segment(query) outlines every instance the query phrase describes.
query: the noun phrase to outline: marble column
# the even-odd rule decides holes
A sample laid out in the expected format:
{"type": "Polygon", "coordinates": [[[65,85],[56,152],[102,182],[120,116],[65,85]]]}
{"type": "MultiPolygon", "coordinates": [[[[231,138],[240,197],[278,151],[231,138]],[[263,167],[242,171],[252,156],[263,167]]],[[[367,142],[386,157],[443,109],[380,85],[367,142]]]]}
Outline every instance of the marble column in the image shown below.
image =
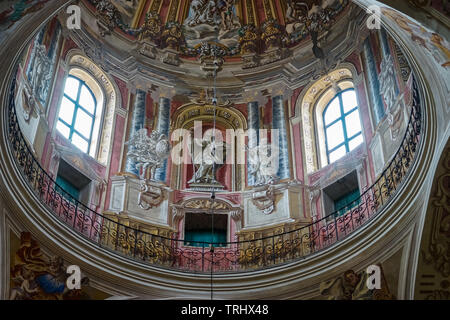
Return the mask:
{"type": "Polygon", "coordinates": [[[381,98],[380,92],[380,88],[377,71],[375,59],[372,49],[370,41],[370,36],[364,42],[365,70],[367,76],[367,80],[369,89],[369,94],[375,122],[375,127],[383,117],[385,113],[383,102],[381,98]]]}
{"type": "MultiPolygon", "coordinates": [[[[289,153],[287,136],[287,132],[286,117],[284,105],[284,100],[282,95],[272,97],[272,130],[278,130],[278,136],[279,158],[279,166],[278,170],[277,175],[280,180],[290,178],[289,157],[289,153]]],[[[274,144],[273,140],[271,144],[274,144]]]]}
{"type": "MultiPolygon", "coordinates": [[[[249,150],[258,146],[259,140],[260,119],[259,106],[258,102],[249,102],[247,106],[248,110],[248,144],[249,150]]],[[[251,186],[255,184],[254,177],[250,173],[250,164],[247,160],[247,167],[248,171],[247,175],[248,185],[251,186]]]]}
{"type": "MultiPolygon", "coordinates": [[[[170,122],[170,118],[171,100],[165,97],[159,97],[159,104],[157,122],[155,129],[160,133],[166,135],[166,137],[169,137],[170,122]]],[[[166,180],[167,168],[167,164],[168,160],[166,159],[162,167],[156,169],[155,174],[155,180],[165,182],[166,180]]]]}
{"type": "MultiPolygon", "coordinates": [[[[140,129],[144,128],[145,122],[146,95],[146,92],[138,89],[136,91],[134,103],[134,109],[133,109],[129,132],[129,137],[136,133],[140,129]]],[[[135,162],[131,159],[127,157],[125,171],[139,176],[139,172],[135,166],[135,162]]],[[[127,147],[132,149],[132,146],[127,147]]]]}

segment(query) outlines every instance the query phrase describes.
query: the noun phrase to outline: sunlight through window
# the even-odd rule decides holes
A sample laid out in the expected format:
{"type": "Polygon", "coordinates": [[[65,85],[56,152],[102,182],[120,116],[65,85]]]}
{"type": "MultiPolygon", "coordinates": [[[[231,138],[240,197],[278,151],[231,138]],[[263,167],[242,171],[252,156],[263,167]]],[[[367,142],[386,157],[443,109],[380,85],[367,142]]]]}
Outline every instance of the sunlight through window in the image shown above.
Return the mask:
{"type": "Polygon", "coordinates": [[[354,89],[348,89],[337,94],[330,102],[323,112],[323,117],[326,139],[326,147],[328,160],[329,164],[334,162],[341,158],[361,144],[363,141],[360,119],[360,115],[358,109],[356,94],[354,89]]]}
{"type": "Polygon", "coordinates": [[[95,97],[91,90],[85,83],[85,82],[73,76],[69,76],[66,81],[63,98],[61,103],[58,120],[56,128],[64,137],[68,139],[78,148],[85,153],[89,153],[92,139],[92,134],[94,125],[96,109],[97,106],[95,97]]]}

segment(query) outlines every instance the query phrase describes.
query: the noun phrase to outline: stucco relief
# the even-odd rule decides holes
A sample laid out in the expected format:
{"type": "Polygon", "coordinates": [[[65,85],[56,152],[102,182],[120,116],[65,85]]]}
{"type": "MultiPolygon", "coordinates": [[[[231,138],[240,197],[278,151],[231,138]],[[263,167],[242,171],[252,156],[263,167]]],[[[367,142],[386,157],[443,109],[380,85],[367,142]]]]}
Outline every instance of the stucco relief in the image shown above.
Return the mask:
{"type": "Polygon", "coordinates": [[[358,272],[351,270],[346,271],[343,275],[335,279],[320,284],[320,294],[330,300],[396,300],[395,296],[390,291],[386,281],[383,269],[379,266],[381,270],[381,289],[369,289],[367,285],[368,275],[365,270],[358,272]]]}
{"type": "Polygon", "coordinates": [[[109,295],[90,287],[90,282],[87,276],[81,273],[81,288],[70,290],[66,283],[69,274],[66,273],[66,266],[70,264],[59,256],[44,252],[38,242],[33,238],[29,232],[22,232],[19,240],[13,235],[11,241],[12,245],[11,250],[15,251],[14,257],[11,261],[10,278],[11,282],[9,300],[78,300],[105,299],[109,295]]]}

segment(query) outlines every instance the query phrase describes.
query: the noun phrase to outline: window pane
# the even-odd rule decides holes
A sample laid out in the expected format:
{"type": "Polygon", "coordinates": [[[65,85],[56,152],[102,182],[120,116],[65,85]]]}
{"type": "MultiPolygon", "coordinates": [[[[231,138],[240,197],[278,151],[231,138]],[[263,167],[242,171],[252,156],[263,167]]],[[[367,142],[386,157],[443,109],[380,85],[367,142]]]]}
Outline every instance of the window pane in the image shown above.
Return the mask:
{"type": "Polygon", "coordinates": [[[356,109],[354,112],[353,112],[345,118],[346,124],[347,133],[347,137],[350,138],[357,134],[357,133],[361,132],[361,127],[359,113],[356,109]]]}
{"type": "Polygon", "coordinates": [[[95,107],[95,103],[92,95],[89,91],[86,86],[83,85],[81,90],[79,104],[89,112],[92,114],[94,114],[95,107]]]}
{"type": "Polygon", "coordinates": [[[324,116],[325,125],[327,125],[335,120],[341,116],[339,102],[339,98],[337,97],[332,100],[332,101],[329,105],[324,116]]]}
{"type": "Polygon", "coordinates": [[[356,106],[357,108],[357,101],[356,94],[354,90],[350,90],[343,93],[342,94],[343,105],[344,113],[346,113],[355,108],[356,106]]]}
{"type": "Polygon", "coordinates": [[[344,142],[344,136],[342,124],[342,121],[339,121],[328,128],[327,127],[326,134],[328,146],[328,150],[332,149],[341,143],[344,142]]]}
{"type": "Polygon", "coordinates": [[[88,150],[88,142],[82,138],[77,133],[73,133],[72,140],[72,144],[79,148],[82,151],[86,153],[88,150]]]}
{"type": "Polygon", "coordinates": [[[70,134],[70,128],[60,121],[58,121],[57,124],[57,129],[64,137],[68,139],[70,134]]]}
{"type": "Polygon", "coordinates": [[[351,151],[355,149],[357,147],[362,143],[363,143],[363,139],[362,135],[360,135],[356,137],[349,142],[349,150],[351,151]]]}
{"type": "Polygon", "coordinates": [[[65,97],[63,97],[59,113],[59,118],[60,118],[69,124],[72,124],[73,117],[75,105],[70,100],[65,97]]]}
{"type": "Polygon", "coordinates": [[[72,77],[68,77],[66,81],[65,86],[64,93],[74,100],[78,99],[77,98],[78,91],[80,82],[76,79],[72,77]]]}
{"type": "Polygon", "coordinates": [[[346,150],[345,146],[343,146],[341,147],[329,154],[330,163],[332,163],[341,158],[346,154],[346,150]]]}
{"type": "Polygon", "coordinates": [[[91,130],[92,124],[92,117],[86,113],[86,112],[81,109],[78,109],[77,115],[74,128],[86,138],[89,139],[90,137],[91,130]]]}

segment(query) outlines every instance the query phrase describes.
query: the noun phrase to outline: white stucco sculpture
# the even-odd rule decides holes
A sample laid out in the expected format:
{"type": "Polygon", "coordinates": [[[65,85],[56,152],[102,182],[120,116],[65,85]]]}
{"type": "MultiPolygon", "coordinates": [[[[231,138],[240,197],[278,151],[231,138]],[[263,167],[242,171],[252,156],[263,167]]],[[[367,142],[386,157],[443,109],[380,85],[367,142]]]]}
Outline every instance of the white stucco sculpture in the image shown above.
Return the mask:
{"type": "Polygon", "coordinates": [[[148,168],[150,171],[150,180],[154,180],[155,170],[163,165],[164,160],[168,158],[170,151],[170,145],[167,137],[156,130],[153,130],[149,136],[147,136],[147,129],[144,128],[137,131],[126,144],[130,147],[127,156],[136,163],[136,167],[140,172],[140,178],[144,180],[148,168]]]}

